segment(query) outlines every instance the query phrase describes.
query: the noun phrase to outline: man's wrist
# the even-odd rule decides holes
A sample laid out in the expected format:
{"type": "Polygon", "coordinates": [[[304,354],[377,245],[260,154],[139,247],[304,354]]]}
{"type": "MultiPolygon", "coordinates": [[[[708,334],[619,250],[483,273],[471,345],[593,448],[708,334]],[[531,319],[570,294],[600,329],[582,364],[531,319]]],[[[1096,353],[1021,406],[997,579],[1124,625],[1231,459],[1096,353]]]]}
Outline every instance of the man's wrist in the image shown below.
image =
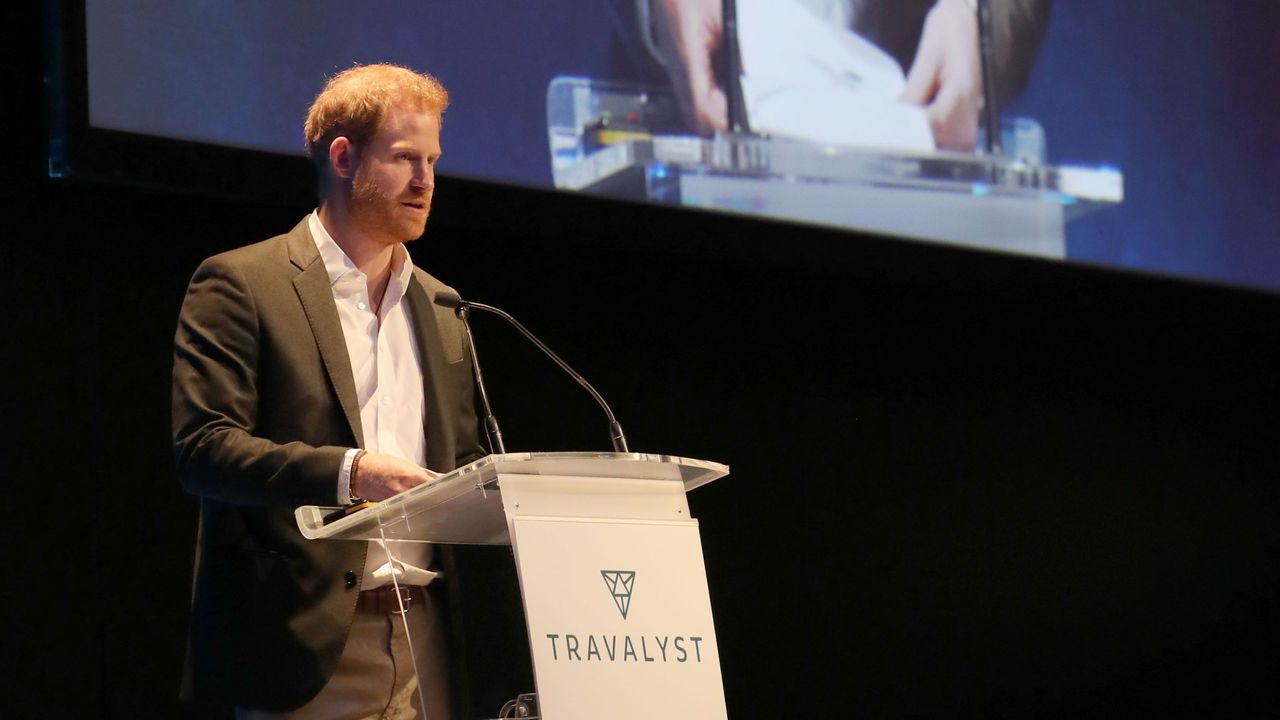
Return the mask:
{"type": "Polygon", "coordinates": [[[359,461],[367,452],[360,448],[350,448],[344,455],[339,477],[337,497],[340,503],[351,503],[360,499],[357,477],[358,473],[359,461]]]}
{"type": "Polygon", "coordinates": [[[368,453],[361,448],[353,457],[350,477],[349,482],[349,493],[351,502],[356,502],[362,499],[358,484],[359,474],[359,466],[361,459],[368,453]]]}

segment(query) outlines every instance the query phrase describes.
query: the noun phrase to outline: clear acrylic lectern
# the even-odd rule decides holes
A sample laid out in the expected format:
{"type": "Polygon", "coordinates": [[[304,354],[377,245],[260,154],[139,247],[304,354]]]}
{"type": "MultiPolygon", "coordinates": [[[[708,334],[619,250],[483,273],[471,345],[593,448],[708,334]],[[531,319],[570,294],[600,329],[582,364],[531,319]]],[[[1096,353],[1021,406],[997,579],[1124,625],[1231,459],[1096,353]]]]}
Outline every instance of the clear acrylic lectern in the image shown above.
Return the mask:
{"type": "Polygon", "coordinates": [[[564,720],[595,718],[722,718],[727,716],[697,521],[690,516],[685,493],[728,474],[728,466],[713,462],[652,454],[559,452],[491,455],[363,510],[343,515],[342,508],[303,506],[294,511],[301,533],[310,540],[372,540],[513,546],[532,655],[540,717],[564,720]]]}

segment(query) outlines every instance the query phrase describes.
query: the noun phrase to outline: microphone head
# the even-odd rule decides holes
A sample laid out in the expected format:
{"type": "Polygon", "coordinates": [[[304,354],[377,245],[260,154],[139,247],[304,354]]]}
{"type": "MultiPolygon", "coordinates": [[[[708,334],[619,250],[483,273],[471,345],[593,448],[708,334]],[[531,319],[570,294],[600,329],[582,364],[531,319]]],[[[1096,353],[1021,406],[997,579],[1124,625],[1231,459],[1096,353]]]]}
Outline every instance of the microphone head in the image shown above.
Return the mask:
{"type": "Polygon", "coordinates": [[[464,303],[458,293],[450,288],[446,287],[435,294],[433,301],[436,305],[456,311],[464,303]]]}

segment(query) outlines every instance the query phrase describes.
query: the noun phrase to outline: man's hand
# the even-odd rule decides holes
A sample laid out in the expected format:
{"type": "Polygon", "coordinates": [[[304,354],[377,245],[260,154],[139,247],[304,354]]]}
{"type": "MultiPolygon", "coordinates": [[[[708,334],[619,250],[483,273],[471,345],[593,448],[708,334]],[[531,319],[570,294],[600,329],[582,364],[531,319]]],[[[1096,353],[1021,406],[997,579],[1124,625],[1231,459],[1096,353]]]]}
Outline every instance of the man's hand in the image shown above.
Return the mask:
{"type": "Polygon", "coordinates": [[[365,453],[359,460],[356,473],[353,479],[355,493],[363,499],[377,502],[437,478],[439,474],[421,467],[413,463],[390,455],[378,453],[365,453]]]}
{"type": "Polygon", "coordinates": [[[727,95],[715,78],[711,58],[723,40],[722,0],[652,0],[652,17],[657,43],[678,101],[686,119],[697,132],[706,134],[727,129],[727,95]]]}
{"type": "Polygon", "coordinates": [[[916,56],[906,78],[906,84],[901,99],[909,103],[926,106],[926,113],[937,147],[956,150],[971,150],[976,146],[980,106],[983,90],[976,15],[966,0],[938,0],[926,17],[916,56]]]}

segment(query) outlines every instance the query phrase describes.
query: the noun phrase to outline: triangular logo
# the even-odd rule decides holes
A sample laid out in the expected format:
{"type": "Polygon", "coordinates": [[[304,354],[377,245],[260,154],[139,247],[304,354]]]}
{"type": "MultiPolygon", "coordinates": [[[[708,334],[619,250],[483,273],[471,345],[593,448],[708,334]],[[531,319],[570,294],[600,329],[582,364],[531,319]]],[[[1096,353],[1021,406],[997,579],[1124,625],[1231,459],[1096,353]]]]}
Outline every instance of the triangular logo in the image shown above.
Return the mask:
{"type": "Polygon", "coordinates": [[[612,597],[624,620],[627,616],[634,585],[636,573],[632,571],[610,570],[602,570],[601,574],[612,597]]]}

